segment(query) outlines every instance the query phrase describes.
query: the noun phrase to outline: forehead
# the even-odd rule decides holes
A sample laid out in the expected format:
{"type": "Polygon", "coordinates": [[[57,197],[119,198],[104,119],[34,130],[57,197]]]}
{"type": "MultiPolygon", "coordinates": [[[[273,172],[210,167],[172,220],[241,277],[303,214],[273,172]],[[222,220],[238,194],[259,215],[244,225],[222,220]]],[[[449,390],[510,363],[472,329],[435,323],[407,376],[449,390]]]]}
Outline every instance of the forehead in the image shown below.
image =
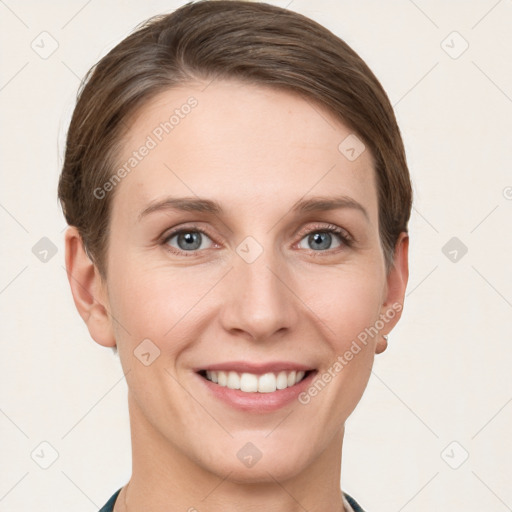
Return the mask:
{"type": "Polygon", "coordinates": [[[211,83],[197,83],[167,90],[148,102],[130,121],[130,129],[124,140],[118,166],[126,170],[115,192],[114,211],[125,216],[135,216],[151,202],[167,195],[211,197],[240,215],[252,208],[251,214],[275,214],[307,195],[348,195],[365,206],[372,220],[377,217],[377,199],[372,155],[352,131],[324,108],[294,93],[267,87],[230,81],[215,81],[211,83]]]}

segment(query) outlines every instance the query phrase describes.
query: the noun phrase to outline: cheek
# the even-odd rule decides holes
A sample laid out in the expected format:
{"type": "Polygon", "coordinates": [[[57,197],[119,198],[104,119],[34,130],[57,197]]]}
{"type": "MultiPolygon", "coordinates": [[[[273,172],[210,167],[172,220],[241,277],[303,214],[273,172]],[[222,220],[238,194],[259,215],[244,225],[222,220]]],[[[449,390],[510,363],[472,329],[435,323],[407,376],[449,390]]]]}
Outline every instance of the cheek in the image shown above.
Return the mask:
{"type": "Polygon", "coordinates": [[[385,284],[383,274],[376,266],[357,269],[345,269],[312,276],[302,282],[300,294],[304,297],[304,301],[323,324],[325,328],[326,336],[333,341],[331,343],[337,351],[341,351],[370,326],[374,325],[379,316],[382,300],[382,294],[385,284]]]}
{"type": "Polygon", "coordinates": [[[176,338],[176,333],[186,340],[186,331],[193,328],[197,315],[201,314],[203,305],[201,301],[220,278],[224,272],[198,268],[180,269],[158,266],[144,265],[142,260],[138,266],[133,259],[133,265],[117,268],[111,275],[111,290],[109,294],[112,315],[115,319],[114,324],[118,323],[117,332],[124,340],[131,339],[130,344],[136,344],[146,337],[154,341],[163,349],[162,345],[166,340],[173,339],[172,349],[177,352],[180,348],[179,342],[176,338]]]}

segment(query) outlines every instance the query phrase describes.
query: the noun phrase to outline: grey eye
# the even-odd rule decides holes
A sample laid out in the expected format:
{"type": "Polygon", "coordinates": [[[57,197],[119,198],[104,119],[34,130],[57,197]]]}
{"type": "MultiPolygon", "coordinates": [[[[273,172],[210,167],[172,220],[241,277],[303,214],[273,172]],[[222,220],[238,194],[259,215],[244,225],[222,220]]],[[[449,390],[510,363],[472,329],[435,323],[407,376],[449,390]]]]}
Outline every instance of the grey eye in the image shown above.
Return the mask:
{"type": "Polygon", "coordinates": [[[188,230],[190,231],[183,231],[175,233],[168,238],[167,243],[173,247],[183,251],[192,251],[200,249],[204,249],[206,247],[202,247],[204,240],[210,240],[208,236],[202,232],[198,231],[188,230]],[[170,242],[174,239],[176,239],[177,246],[170,242]]]}
{"type": "MultiPolygon", "coordinates": [[[[335,233],[331,233],[323,231],[316,231],[309,234],[302,239],[299,245],[302,248],[317,250],[324,250],[334,248],[330,245],[333,243],[333,234],[339,237],[339,235],[335,233]],[[301,245],[304,239],[308,245],[307,248],[301,245]]],[[[341,245],[339,242],[337,246],[341,245]]]]}

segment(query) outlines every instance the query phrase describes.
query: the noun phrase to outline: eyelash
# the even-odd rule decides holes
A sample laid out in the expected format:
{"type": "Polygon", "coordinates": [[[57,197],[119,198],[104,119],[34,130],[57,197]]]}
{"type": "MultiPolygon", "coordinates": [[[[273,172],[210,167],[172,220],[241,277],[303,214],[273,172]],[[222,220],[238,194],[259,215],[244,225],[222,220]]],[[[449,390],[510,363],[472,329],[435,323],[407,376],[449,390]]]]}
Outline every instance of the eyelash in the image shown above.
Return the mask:
{"type": "MultiPolygon", "coordinates": [[[[345,230],[334,225],[330,224],[319,224],[299,232],[299,242],[306,236],[315,233],[332,233],[338,235],[342,243],[342,247],[319,251],[309,250],[315,257],[338,252],[344,250],[344,248],[351,248],[355,242],[354,238],[345,230]]],[[[161,245],[165,245],[168,251],[173,254],[189,257],[197,255],[198,250],[192,251],[181,251],[168,245],[169,240],[175,236],[183,233],[198,232],[207,236],[213,241],[213,237],[205,230],[195,225],[191,225],[184,228],[180,228],[165,234],[162,238],[161,245]]]]}

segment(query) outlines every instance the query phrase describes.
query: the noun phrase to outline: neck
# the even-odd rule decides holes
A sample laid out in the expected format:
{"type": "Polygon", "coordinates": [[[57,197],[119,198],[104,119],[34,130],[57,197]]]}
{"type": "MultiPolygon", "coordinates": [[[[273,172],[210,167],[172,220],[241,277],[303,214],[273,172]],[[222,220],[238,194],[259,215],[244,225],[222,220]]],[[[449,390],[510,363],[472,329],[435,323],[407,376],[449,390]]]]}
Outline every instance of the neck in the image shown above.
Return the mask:
{"type": "Polygon", "coordinates": [[[264,510],[286,512],[339,512],[344,510],[340,482],[342,444],[344,429],[340,430],[319,456],[302,471],[294,472],[292,468],[285,473],[269,468],[260,471],[259,477],[249,481],[239,481],[231,465],[221,472],[213,472],[197,461],[193,460],[178,447],[173,445],[150,425],[129,395],[132,448],[132,475],[128,485],[121,492],[117,500],[115,512],[134,512],[140,510],[150,510],[154,512],[219,512],[253,512],[264,510]]]}

